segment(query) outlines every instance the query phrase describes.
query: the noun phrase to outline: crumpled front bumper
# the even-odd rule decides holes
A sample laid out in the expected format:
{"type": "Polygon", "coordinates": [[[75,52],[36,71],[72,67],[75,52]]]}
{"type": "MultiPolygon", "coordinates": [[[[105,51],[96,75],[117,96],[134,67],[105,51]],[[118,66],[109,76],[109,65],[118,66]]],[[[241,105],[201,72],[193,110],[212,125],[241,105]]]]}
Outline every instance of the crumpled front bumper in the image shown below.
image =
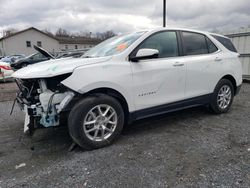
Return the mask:
{"type": "Polygon", "coordinates": [[[75,93],[65,88],[62,90],[57,90],[53,91],[48,88],[45,80],[40,80],[41,83],[37,84],[37,86],[33,91],[33,83],[31,84],[32,86],[27,87],[27,85],[23,85],[19,83],[17,83],[19,87],[20,91],[18,92],[16,100],[21,110],[25,113],[24,132],[30,129],[33,129],[39,127],[48,127],[59,126],[60,122],[60,116],[61,112],[65,111],[65,109],[70,102],[74,97],[75,93]]]}

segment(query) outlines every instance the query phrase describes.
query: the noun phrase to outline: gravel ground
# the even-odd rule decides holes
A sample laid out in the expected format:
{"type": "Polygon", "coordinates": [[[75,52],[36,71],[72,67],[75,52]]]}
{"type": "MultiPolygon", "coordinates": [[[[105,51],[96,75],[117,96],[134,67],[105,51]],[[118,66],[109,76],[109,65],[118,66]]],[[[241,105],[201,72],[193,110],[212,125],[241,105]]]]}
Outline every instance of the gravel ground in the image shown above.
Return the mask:
{"type": "Polygon", "coordinates": [[[230,112],[222,115],[212,115],[203,108],[195,108],[138,121],[128,127],[119,140],[112,145],[108,147],[92,151],[86,151],[76,148],[71,152],[67,152],[71,144],[71,140],[67,132],[67,128],[43,129],[37,131],[32,139],[22,133],[23,115],[16,106],[13,116],[8,115],[13,102],[0,102],[0,187],[120,187],[181,187],[250,187],[250,84],[244,84],[240,94],[235,100],[230,112]]]}
{"type": "Polygon", "coordinates": [[[15,93],[17,90],[18,89],[16,85],[13,81],[9,81],[7,82],[0,82],[0,102],[5,101],[9,101],[14,99],[16,95],[16,93],[15,93]]]}

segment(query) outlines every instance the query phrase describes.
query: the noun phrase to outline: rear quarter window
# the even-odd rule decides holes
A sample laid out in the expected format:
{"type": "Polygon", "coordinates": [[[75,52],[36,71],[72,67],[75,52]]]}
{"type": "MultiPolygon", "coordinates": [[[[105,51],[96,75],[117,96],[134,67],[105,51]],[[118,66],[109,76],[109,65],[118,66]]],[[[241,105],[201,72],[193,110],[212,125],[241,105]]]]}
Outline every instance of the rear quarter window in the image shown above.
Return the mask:
{"type": "Polygon", "coordinates": [[[214,35],[212,35],[215,39],[219,41],[224,47],[233,52],[237,52],[237,51],[230,39],[220,36],[214,35]]]}
{"type": "Polygon", "coordinates": [[[218,49],[210,39],[206,37],[206,40],[209,53],[213,53],[217,51],[218,51],[218,49]]]}

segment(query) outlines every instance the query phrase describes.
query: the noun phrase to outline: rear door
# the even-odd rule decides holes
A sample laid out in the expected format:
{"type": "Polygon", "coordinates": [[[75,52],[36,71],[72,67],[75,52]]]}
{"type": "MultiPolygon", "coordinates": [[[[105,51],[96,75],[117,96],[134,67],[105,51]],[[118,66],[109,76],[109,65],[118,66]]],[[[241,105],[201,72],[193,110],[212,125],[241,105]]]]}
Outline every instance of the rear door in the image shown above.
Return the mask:
{"type": "Polygon", "coordinates": [[[193,32],[182,31],[181,34],[182,38],[184,55],[187,68],[187,74],[186,89],[185,94],[186,98],[191,98],[208,94],[214,89],[215,82],[217,82],[218,77],[217,73],[218,67],[222,61],[221,60],[220,53],[218,53],[218,49],[208,37],[202,34],[193,32]]]}

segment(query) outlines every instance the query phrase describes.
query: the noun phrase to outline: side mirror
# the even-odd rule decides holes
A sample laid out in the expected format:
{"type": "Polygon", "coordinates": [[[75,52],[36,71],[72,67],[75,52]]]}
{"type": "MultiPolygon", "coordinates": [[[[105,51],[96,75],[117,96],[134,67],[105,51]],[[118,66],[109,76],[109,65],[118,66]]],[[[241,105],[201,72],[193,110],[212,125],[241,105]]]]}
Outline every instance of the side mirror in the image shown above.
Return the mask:
{"type": "Polygon", "coordinates": [[[159,51],[156,49],[143,48],[143,49],[138,50],[137,54],[133,57],[130,58],[130,60],[134,62],[138,62],[139,60],[148,59],[157,58],[159,54],[159,51]]]}

